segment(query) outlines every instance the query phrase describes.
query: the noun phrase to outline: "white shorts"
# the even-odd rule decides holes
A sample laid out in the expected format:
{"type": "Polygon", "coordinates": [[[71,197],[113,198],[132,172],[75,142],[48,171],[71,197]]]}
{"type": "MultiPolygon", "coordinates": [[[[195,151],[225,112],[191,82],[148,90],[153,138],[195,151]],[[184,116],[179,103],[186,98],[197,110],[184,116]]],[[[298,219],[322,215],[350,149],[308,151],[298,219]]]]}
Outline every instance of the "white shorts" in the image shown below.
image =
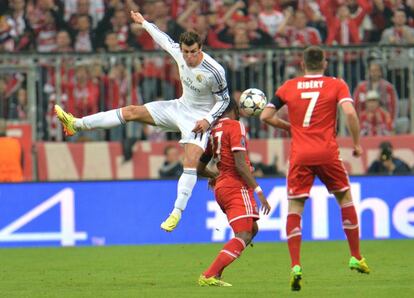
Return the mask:
{"type": "Polygon", "coordinates": [[[208,113],[208,111],[186,106],[178,99],[174,100],[160,101],[154,101],[144,105],[152,117],[157,127],[158,127],[165,131],[174,132],[181,132],[181,140],[178,142],[182,144],[191,143],[197,145],[205,150],[210,132],[208,131],[202,134],[196,134],[191,131],[195,126],[196,121],[203,119],[208,113]]]}

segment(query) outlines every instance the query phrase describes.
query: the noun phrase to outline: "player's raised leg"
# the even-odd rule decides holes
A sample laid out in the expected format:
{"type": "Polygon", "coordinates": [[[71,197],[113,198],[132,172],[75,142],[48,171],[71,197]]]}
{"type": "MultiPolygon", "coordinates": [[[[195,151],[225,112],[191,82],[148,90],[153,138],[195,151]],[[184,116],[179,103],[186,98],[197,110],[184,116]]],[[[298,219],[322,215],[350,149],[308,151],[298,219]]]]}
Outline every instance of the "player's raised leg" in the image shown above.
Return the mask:
{"type": "Polygon", "coordinates": [[[300,252],[302,236],[301,220],[305,202],[305,198],[290,198],[288,205],[288,212],[286,228],[287,239],[289,252],[291,259],[291,270],[290,285],[292,291],[299,291],[301,288],[302,273],[302,269],[300,261],[300,252]]]}
{"type": "Polygon", "coordinates": [[[361,256],[360,251],[359,229],[359,225],[357,215],[352,199],[351,193],[349,189],[341,192],[334,192],[335,196],[339,204],[341,209],[342,221],[342,225],[347,238],[350,250],[351,256],[349,263],[350,270],[356,270],[361,273],[369,274],[370,270],[365,259],[361,256]]]}
{"type": "Polygon", "coordinates": [[[135,121],[153,125],[155,125],[155,122],[145,106],[132,105],[117,109],[101,112],[80,118],[76,118],[71,114],[64,111],[59,105],[55,105],[55,113],[62,124],[66,135],[71,136],[82,130],[105,129],[112,128],[124,124],[129,121],[135,121]]]}
{"type": "Polygon", "coordinates": [[[195,144],[190,143],[186,143],[184,147],[183,174],[180,176],[177,187],[177,197],[174,206],[174,208],[168,218],[161,224],[161,228],[166,231],[170,232],[174,230],[180,221],[182,212],[184,211],[191,196],[194,187],[197,181],[197,166],[200,158],[204,151],[203,148],[195,144]]]}
{"type": "Polygon", "coordinates": [[[232,285],[221,280],[221,275],[224,269],[239,257],[244,249],[251,241],[254,235],[253,230],[256,234],[258,230],[257,224],[253,218],[242,218],[230,223],[236,236],[226,243],[216,258],[210,266],[199,278],[199,286],[230,286],[232,285]]]}

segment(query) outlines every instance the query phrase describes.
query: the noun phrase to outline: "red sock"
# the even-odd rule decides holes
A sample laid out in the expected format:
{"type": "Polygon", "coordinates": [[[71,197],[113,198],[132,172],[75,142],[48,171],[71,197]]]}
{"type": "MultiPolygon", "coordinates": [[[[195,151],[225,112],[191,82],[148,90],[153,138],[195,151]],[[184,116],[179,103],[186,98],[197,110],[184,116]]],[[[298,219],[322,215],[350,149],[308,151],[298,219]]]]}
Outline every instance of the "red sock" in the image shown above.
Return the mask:
{"type": "Polygon", "coordinates": [[[288,246],[291,259],[291,267],[296,265],[300,265],[300,249],[302,236],[301,231],[301,215],[294,213],[289,213],[287,219],[286,230],[288,246]]]}
{"type": "Polygon", "coordinates": [[[210,266],[203,274],[206,277],[217,276],[221,276],[221,273],[225,267],[226,267],[239,257],[245,247],[244,241],[240,238],[235,237],[225,244],[223,248],[210,266]]]}
{"type": "Polygon", "coordinates": [[[359,231],[358,220],[357,216],[353,202],[345,204],[341,206],[342,222],[343,228],[347,238],[351,253],[351,255],[360,260],[361,258],[359,246],[359,231]]]}

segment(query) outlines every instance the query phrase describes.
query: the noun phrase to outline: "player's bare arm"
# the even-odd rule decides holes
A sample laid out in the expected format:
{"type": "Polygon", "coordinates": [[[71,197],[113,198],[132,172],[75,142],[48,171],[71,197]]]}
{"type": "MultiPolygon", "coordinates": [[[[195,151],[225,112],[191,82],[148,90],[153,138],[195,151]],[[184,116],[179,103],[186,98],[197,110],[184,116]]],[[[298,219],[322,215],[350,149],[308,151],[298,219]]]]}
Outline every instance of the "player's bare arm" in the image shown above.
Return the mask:
{"type": "Polygon", "coordinates": [[[360,157],[362,155],[363,151],[363,150],[360,144],[360,127],[358,117],[352,102],[348,101],[346,101],[341,104],[341,107],[345,115],[346,119],[347,126],[350,133],[353,141],[354,147],[353,155],[356,157],[360,157]]]}
{"type": "Polygon", "coordinates": [[[197,166],[197,175],[203,177],[208,178],[208,188],[210,189],[214,189],[216,181],[217,176],[218,178],[219,172],[216,170],[210,169],[208,166],[209,161],[211,160],[212,156],[208,155],[209,154],[204,153],[201,157],[199,162],[197,166]]]}
{"type": "Polygon", "coordinates": [[[284,120],[279,118],[277,114],[277,109],[273,107],[266,107],[260,115],[260,120],[267,124],[276,128],[284,129],[285,130],[290,132],[290,123],[284,120]]]}
{"type": "Polygon", "coordinates": [[[218,172],[211,169],[207,166],[212,156],[206,155],[208,154],[203,154],[197,166],[197,174],[200,176],[207,178],[215,179],[218,175],[219,174],[218,172]]]}
{"type": "Polygon", "coordinates": [[[239,174],[247,184],[250,188],[254,189],[259,198],[261,204],[261,208],[262,212],[266,215],[270,212],[271,208],[266,199],[260,187],[253,176],[247,163],[246,162],[246,151],[237,151],[233,152],[235,163],[236,169],[239,174]]]}

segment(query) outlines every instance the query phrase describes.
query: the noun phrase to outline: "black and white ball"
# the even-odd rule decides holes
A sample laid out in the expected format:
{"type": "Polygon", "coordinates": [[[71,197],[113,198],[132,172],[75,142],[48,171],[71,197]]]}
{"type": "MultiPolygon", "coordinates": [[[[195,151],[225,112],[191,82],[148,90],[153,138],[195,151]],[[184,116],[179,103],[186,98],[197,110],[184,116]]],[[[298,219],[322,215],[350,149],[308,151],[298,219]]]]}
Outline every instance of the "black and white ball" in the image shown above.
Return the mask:
{"type": "Polygon", "coordinates": [[[240,97],[240,109],[248,116],[258,116],[263,110],[267,104],[267,100],[266,96],[262,90],[254,88],[250,88],[244,91],[243,91],[240,97]]]}

